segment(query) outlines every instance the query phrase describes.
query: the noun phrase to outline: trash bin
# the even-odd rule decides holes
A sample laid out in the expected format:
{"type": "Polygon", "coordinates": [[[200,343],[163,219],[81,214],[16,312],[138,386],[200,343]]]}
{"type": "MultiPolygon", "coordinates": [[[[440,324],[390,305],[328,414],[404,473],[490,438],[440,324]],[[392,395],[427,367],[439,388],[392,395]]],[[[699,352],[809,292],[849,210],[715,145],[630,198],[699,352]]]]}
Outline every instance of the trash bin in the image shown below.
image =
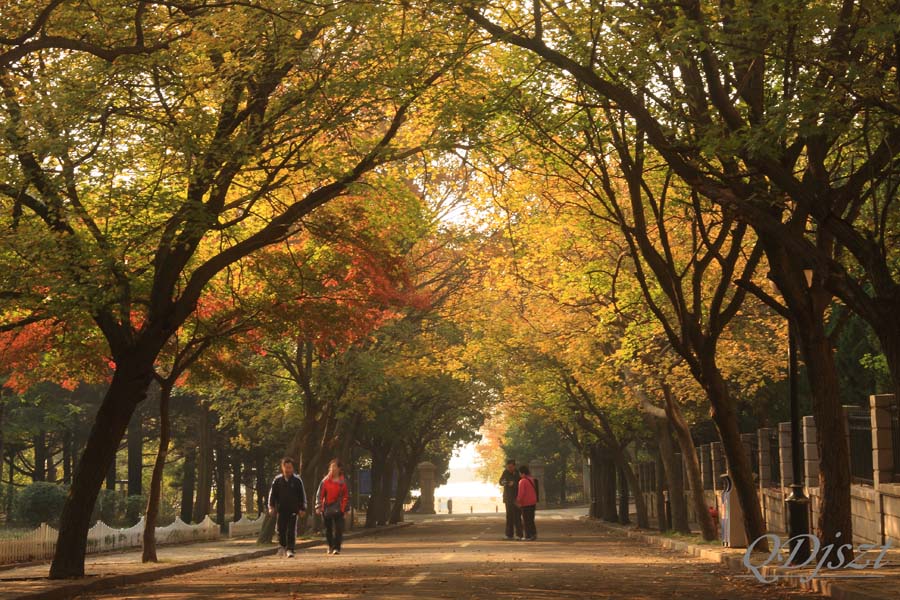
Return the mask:
{"type": "Polygon", "coordinates": [[[719,494],[721,537],[723,546],[728,547],[743,548],[747,547],[746,533],[743,522],[743,513],[738,498],[733,492],[733,483],[730,475],[721,475],[722,489],[719,494]]]}

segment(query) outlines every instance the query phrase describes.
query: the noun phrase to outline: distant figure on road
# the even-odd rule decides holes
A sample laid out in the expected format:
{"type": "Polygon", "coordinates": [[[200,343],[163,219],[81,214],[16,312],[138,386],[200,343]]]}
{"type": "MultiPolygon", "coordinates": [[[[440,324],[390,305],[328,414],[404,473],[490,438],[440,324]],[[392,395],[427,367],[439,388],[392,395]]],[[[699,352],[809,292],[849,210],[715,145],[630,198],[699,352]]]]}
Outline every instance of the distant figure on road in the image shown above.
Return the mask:
{"type": "Polygon", "coordinates": [[[503,501],[505,505],[506,513],[506,523],[505,540],[523,539],[523,529],[521,512],[516,502],[520,477],[516,469],[516,461],[513,459],[508,459],[504,470],[499,481],[499,483],[503,490],[503,501]]]}
{"type": "Polygon", "coordinates": [[[275,477],[271,486],[268,500],[269,514],[273,515],[277,513],[277,526],[280,546],[278,555],[290,558],[294,556],[297,523],[297,515],[305,516],[306,510],[306,493],[302,480],[294,471],[294,460],[288,456],[281,459],[281,474],[275,477]]]}
{"type": "Polygon", "coordinates": [[[448,499],[447,502],[447,508],[448,514],[452,514],[452,499],[448,499]]]}
{"type": "Polygon", "coordinates": [[[527,465],[521,465],[518,470],[521,475],[518,485],[518,492],[516,500],[518,507],[521,508],[524,523],[525,541],[533,541],[537,539],[537,535],[535,521],[535,513],[538,496],[537,485],[534,478],[530,476],[530,471],[527,465]]]}
{"type": "Polygon", "coordinates": [[[340,460],[335,458],[329,464],[329,472],[319,485],[316,495],[316,512],[323,517],[328,545],[328,554],[338,555],[341,551],[344,526],[344,516],[347,510],[349,497],[349,490],[343,474],[342,464],[340,460]]]}

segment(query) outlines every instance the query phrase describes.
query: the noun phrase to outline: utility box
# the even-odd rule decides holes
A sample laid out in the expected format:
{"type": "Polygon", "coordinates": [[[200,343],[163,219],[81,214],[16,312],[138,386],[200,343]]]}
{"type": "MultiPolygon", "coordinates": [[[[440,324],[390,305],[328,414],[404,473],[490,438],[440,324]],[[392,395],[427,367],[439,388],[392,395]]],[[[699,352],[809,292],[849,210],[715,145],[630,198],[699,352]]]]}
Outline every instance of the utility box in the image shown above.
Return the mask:
{"type": "Polygon", "coordinates": [[[743,512],[737,496],[733,491],[733,482],[729,474],[721,475],[722,489],[719,493],[721,536],[723,547],[747,548],[747,540],[743,520],[743,512]]]}

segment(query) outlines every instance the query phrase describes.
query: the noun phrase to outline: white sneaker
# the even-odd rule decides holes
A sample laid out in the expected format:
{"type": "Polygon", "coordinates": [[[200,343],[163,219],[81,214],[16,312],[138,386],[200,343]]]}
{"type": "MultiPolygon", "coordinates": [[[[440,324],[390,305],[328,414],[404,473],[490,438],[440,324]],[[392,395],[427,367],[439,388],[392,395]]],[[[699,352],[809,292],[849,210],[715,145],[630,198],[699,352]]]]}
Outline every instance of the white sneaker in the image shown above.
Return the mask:
{"type": "Polygon", "coordinates": [[[296,554],[292,551],[288,550],[286,553],[286,557],[289,558],[293,558],[295,555],[296,554]]]}
{"type": "Polygon", "coordinates": [[[340,554],[340,550],[336,549],[331,553],[334,555],[338,555],[340,554]]]}

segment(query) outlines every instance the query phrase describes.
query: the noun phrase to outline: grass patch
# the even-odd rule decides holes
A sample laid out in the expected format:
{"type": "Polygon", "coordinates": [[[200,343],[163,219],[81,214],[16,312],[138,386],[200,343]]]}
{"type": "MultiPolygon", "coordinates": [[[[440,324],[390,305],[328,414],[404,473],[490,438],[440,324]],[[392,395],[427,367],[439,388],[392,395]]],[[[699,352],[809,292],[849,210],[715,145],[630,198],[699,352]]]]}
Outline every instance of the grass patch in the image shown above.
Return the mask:
{"type": "Polygon", "coordinates": [[[721,540],[717,539],[706,541],[701,535],[692,533],[691,534],[687,534],[671,531],[657,533],[667,538],[694,544],[715,547],[721,547],[721,540]]]}

